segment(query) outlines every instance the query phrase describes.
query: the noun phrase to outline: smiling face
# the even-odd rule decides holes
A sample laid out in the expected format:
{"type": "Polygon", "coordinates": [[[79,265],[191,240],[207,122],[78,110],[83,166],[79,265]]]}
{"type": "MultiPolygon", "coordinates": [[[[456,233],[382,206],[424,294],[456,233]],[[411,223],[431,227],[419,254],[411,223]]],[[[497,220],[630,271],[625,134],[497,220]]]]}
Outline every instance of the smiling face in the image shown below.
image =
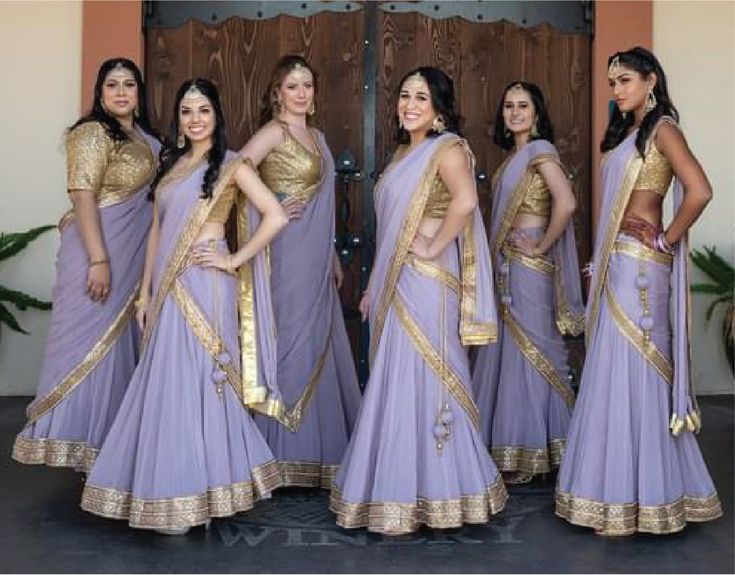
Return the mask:
{"type": "Polygon", "coordinates": [[[312,72],[306,67],[302,65],[298,65],[286,75],[277,90],[277,96],[282,105],[281,111],[296,116],[303,116],[307,114],[312,106],[315,94],[315,82],[312,72]]]}
{"type": "Polygon", "coordinates": [[[626,113],[644,108],[647,95],[649,91],[653,89],[656,79],[655,74],[651,74],[647,78],[637,71],[619,63],[617,66],[612,66],[608,78],[608,82],[612,90],[615,101],[620,111],[626,113]]]}
{"type": "Polygon", "coordinates": [[[424,134],[428,133],[437,114],[432,102],[431,95],[428,84],[425,79],[418,74],[414,74],[405,80],[400,90],[397,108],[397,112],[400,123],[407,132],[424,134]]]}
{"type": "Polygon", "coordinates": [[[101,100],[103,107],[108,113],[119,121],[132,118],[138,103],[138,86],[133,72],[123,67],[117,67],[108,73],[102,85],[101,100]]]}
{"type": "Polygon", "coordinates": [[[216,125],[216,119],[214,109],[209,99],[200,94],[194,97],[184,97],[181,101],[179,108],[179,127],[182,133],[193,143],[197,143],[211,141],[216,125]]]}
{"type": "Polygon", "coordinates": [[[537,117],[531,94],[519,85],[512,87],[507,91],[503,101],[503,117],[505,128],[511,132],[514,136],[530,132],[537,117]]]}

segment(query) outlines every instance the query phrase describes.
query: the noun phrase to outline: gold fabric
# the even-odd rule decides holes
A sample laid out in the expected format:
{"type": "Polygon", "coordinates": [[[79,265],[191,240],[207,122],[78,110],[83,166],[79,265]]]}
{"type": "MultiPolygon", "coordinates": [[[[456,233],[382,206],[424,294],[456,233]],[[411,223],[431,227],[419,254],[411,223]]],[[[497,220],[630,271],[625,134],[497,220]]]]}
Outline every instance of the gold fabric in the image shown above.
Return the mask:
{"type": "Polygon", "coordinates": [[[339,464],[323,464],[316,462],[278,461],[278,463],[283,482],[282,487],[313,487],[325,489],[330,489],[339,468],[339,464]]]}
{"type": "Polygon", "coordinates": [[[115,142],[107,133],[103,125],[98,122],[86,122],[68,133],[66,144],[67,152],[67,189],[94,192],[100,207],[122,202],[136,193],[152,179],[157,165],[157,161],[147,143],[137,136],[122,142],[115,142]]]}
{"type": "Polygon", "coordinates": [[[566,439],[557,439],[549,442],[548,446],[544,448],[531,448],[523,446],[492,446],[491,451],[492,458],[499,470],[505,472],[518,472],[532,474],[548,473],[552,469],[560,466],[566,443],[566,439]]]}
{"type": "Polygon", "coordinates": [[[297,138],[292,135],[287,126],[282,125],[284,137],[282,141],[262,159],[258,167],[260,177],[269,189],[273,191],[281,201],[288,198],[293,198],[307,203],[319,189],[318,185],[321,179],[321,156],[313,153],[305,147],[297,138]]]}
{"type": "Polygon", "coordinates": [[[614,242],[613,253],[618,253],[641,260],[653,263],[664,265],[670,267],[673,262],[673,256],[669,254],[658,251],[636,242],[618,240],[614,242]]]}
{"type": "Polygon", "coordinates": [[[494,483],[486,487],[483,493],[475,495],[465,495],[456,499],[444,500],[430,500],[419,496],[413,503],[383,502],[352,503],[344,501],[340,491],[333,486],[330,496],[330,508],[337,516],[337,524],[345,528],[357,528],[366,527],[371,531],[393,535],[407,534],[417,530],[420,525],[424,524],[431,528],[445,529],[461,527],[463,523],[484,523],[489,521],[491,515],[497,514],[504,508],[507,498],[507,493],[502,479],[498,476],[494,483]]]}
{"type": "Polygon", "coordinates": [[[14,460],[24,464],[38,465],[40,464],[52,467],[70,468],[87,473],[91,468],[100,449],[89,446],[85,442],[44,438],[31,438],[17,437],[13,447],[12,456],[14,460]]]}
{"type": "Polygon", "coordinates": [[[207,223],[214,223],[225,224],[227,221],[232,208],[236,201],[240,189],[235,185],[230,185],[224,189],[216,201],[213,199],[211,200],[215,202],[207,219],[207,223]]]}
{"type": "Polygon", "coordinates": [[[550,217],[551,213],[552,200],[550,191],[543,176],[535,169],[531,169],[530,177],[525,180],[525,190],[522,201],[518,207],[517,212],[519,214],[525,213],[545,217],[550,217]]]}
{"type": "Polygon", "coordinates": [[[654,192],[659,195],[665,196],[673,178],[673,169],[669,161],[658,149],[655,144],[655,140],[651,140],[649,148],[645,156],[642,166],[635,183],[634,190],[645,190],[654,192]]]}
{"type": "Polygon", "coordinates": [[[556,491],[556,514],[574,524],[599,530],[606,535],[629,535],[639,531],[657,534],[666,534],[681,531],[688,522],[702,522],[717,519],[723,514],[720,502],[716,492],[706,498],[682,497],[672,503],[655,506],[645,506],[634,503],[613,504],[575,497],[570,494],[556,491]]]}
{"type": "Polygon", "coordinates": [[[81,504],[82,509],[100,516],[115,519],[127,519],[130,526],[143,529],[172,529],[195,526],[205,523],[212,517],[226,517],[252,508],[255,502],[282,485],[277,461],[271,461],[251,470],[251,481],[210,488],[205,493],[153,500],[134,497],[131,493],[109,488],[86,486],[83,492],[81,504]]]}
{"type": "Polygon", "coordinates": [[[444,183],[439,172],[437,172],[432,182],[426,202],[423,215],[425,217],[437,218],[441,219],[446,215],[448,207],[452,199],[452,195],[444,183]]]}
{"type": "Polygon", "coordinates": [[[462,289],[461,284],[458,278],[450,271],[445,269],[439,264],[431,260],[422,259],[410,252],[406,259],[406,264],[417,272],[426,277],[432,278],[449,288],[460,296],[462,289]]]}

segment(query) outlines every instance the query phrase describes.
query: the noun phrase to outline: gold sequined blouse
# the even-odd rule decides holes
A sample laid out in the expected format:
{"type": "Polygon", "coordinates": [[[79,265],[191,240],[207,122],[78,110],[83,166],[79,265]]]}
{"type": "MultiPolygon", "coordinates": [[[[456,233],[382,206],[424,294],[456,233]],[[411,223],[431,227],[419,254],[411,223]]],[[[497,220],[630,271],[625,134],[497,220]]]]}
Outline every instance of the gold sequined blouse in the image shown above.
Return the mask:
{"type": "Polygon", "coordinates": [[[433,218],[442,218],[446,215],[448,207],[452,199],[452,196],[442,179],[438,171],[432,181],[431,188],[424,209],[423,216],[433,218]]]}
{"type": "Polygon", "coordinates": [[[158,162],[145,140],[135,138],[120,142],[116,142],[110,137],[102,124],[92,121],[80,125],[68,134],[66,143],[67,153],[67,190],[72,191],[92,191],[96,196],[98,205],[102,207],[122,202],[136,193],[152,179],[158,162]]]}
{"type": "Polygon", "coordinates": [[[239,189],[234,183],[227,186],[221,193],[215,205],[212,209],[207,219],[207,223],[218,223],[222,224],[226,223],[233,206],[235,203],[239,189]]]}
{"type": "Polygon", "coordinates": [[[316,191],[321,178],[321,156],[313,153],[291,134],[287,127],[283,125],[284,139],[266,155],[258,167],[259,174],[266,186],[282,201],[287,198],[293,197],[302,201],[308,201],[316,191]]]}
{"type": "Polygon", "coordinates": [[[533,173],[530,178],[528,185],[523,196],[522,202],[518,208],[517,213],[522,214],[522,213],[535,215],[543,217],[549,217],[551,213],[552,201],[550,191],[543,176],[539,173],[537,169],[533,167],[533,173]]]}
{"type": "Polygon", "coordinates": [[[646,154],[633,190],[643,190],[652,191],[661,196],[665,196],[667,192],[673,177],[673,170],[669,161],[657,148],[653,140],[646,154]]]}

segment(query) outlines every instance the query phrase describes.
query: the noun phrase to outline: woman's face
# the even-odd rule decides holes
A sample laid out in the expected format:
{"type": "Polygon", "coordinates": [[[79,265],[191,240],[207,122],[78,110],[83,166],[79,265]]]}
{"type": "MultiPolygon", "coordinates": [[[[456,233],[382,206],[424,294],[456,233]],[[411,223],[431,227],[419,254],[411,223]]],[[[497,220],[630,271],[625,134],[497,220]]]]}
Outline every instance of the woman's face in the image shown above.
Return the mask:
{"type": "Polygon", "coordinates": [[[133,117],[138,104],[138,86],[133,72],[123,67],[116,67],[107,74],[103,83],[101,95],[101,101],[104,109],[112,116],[119,120],[126,119],[133,117]]]}
{"type": "Polygon", "coordinates": [[[400,89],[397,107],[398,118],[404,129],[410,133],[428,133],[437,114],[433,106],[428,84],[424,78],[418,74],[413,74],[406,79],[400,89]]]}
{"type": "Polygon", "coordinates": [[[505,128],[511,132],[514,136],[517,135],[530,132],[537,117],[531,94],[519,85],[510,88],[506,93],[503,103],[503,117],[505,128]]]}
{"type": "Polygon", "coordinates": [[[179,108],[179,126],[182,133],[193,143],[211,140],[216,124],[216,118],[214,109],[209,99],[201,94],[191,97],[185,96],[181,101],[179,108]]]}
{"type": "Polygon", "coordinates": [[[312,72],[306,66],[300,65],[288,73],[279,87],[277,91],[278,98],[282,105],[281,112],[286,112],[292,115],[298,116],[302,116],[307,114],[312,106],[315,94],[315,84],[312,72]]]}
{"type": "Polygon", "coordinates": [[[642,74],[635,70],[624,65],[618,65],[612,67],[609,77],[609,84],[612,90],[616,104],[621,112],[627,113],[644,107],[648,92],[653,89],[655,82],[655,74],[650,74],[648,78],[644,78],[642,74]]]}

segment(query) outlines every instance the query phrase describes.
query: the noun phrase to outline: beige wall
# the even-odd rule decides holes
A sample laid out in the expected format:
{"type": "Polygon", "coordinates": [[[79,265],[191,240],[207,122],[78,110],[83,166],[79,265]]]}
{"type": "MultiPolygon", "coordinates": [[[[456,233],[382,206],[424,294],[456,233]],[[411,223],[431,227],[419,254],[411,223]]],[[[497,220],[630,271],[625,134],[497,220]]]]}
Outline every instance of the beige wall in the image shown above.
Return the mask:
{"type": "MultiPolygon", "coordinates": [[[[68,206],[65,190],[65,162],[63,144],[63,130],[78,117],[80,103],[82,7],[81,1],[49,2],[0,2],[0,67],[3,77],[0,99],[2,134],[0,148],[0,231],[22,231],[41,224],[55,223],[68,206]]],[[[28,337],[3,327],[0,336],[0,395],[20,394],[31,395],[35,392],[45,336],[48,328],[49,312],[28,311],[17,314],[22,326],[33,333],[28,337]]],[[[0,269],[0,284],[49,299],[53,281],[55,255],[58,244],[58,233],[51,230],[0,269]]]]}
{"type": "MultiPolygon", "coordinates": [[[[691,233],[693,247],[712,246],[732,264],[735,260],[735,18],[735,3],[730,1],[658,1],[654,2],[654,50],[666,71],[671,96],[681,115],[681,123],[691,148],[703,166],[713,186],[714,198],[691,233]]],[[[715,315],[709,326],[705,325],[705,312],[710,296],[693,295],[693,340],[692,344],[694,381],[698,393],[733,393],[733,381],[720,340],[721,311],[715,315]]],[[[694,281],[704,279],[699,272],[693,271],[694,281]]]]}

